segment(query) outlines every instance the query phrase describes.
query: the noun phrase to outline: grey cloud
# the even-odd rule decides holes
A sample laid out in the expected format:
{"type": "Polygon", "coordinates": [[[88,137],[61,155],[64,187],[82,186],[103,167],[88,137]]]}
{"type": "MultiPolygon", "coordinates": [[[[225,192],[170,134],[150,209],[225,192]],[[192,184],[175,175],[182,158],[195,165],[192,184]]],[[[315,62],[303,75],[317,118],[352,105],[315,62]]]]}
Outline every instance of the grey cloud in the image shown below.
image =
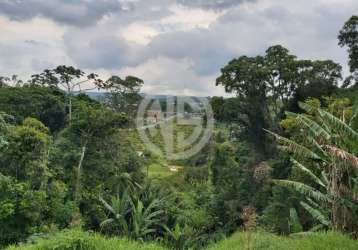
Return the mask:
{"type": "Polygon", "coordinates": [[[22,76],[26,79],[31,74],[35,72],[40,72],[46,68],[54,67],[54,64],[68,64],[68,60],[64,60],[61,54],[53,47],[46,45],[44,47],[42,43],[38,43],[34,46],[31,42],[29,43],[8,44],[4,44],[0,42],[0,54],[2,55],[0,59],[0,71],[2,75],[9,75],[16,74],[22,76]],[[22,75],[23,73],[27,73],[26,75],[22,75]]]}
{"type": "Polygon", "coordinates": [[[10,1],[6,0],[0,2],[0,14],[7,16],[11,19],[16,20],[27,20],[39,16],[45,17],[53,20],[59,23],[82,26],[91,24],[97,21],[106,15],[116,12],[125,11],[123,4],[116,0],[99,0],[101,1],[91,0],[86,1],[84,0],[53,0],[49,1],[29,0],[18,0],[10,1]]]}
{"type": "MultiPolygon", "coordinates": [[[[240,9],[237,12],[229,13],[223,18],[206,29],[197,28],[189,31],[174,31],[162,33],[153,38],[148,45],[129,45],[124,38],[100,34],[92,35],[92,31],[75,30],[67,34],[64,38],[68,53],[74,61],[83,67],[92,68],[103,68],[118,69],[124,67],[133,67],[154,58],[165,57],[178,60],[183,59],[188,59],[192,62],[191,66],[193,71],[202,76],[216,74],[222,66],[235,56],[239,56],[238,52],[247,53],[253,53],[257,52],[257,47],[261,46],[265,49],[265,39],[260,39],[255,42],[250,41],[245,44],[247,37],[246,31],[237,30],[236,26],[240,26],[240,22],[250,22],[254,15],[244,17],[239,22],[233,17],[239,18],[240,9]],[[226,22],[231,14],[234,22],[230,23],[226,22]]],[[[150,6],[157,6],[161,4],[163,0],[150,0],[150,6]]],[[[139,6],[139,2],[134,3],[135,11],[132,15],[140,10],[139,6]]],[[[164,15],[167,14],[164,10],[153,8],[164,15]]],[[[120,17],[122,21],[125,15],[131,15],[127,13],[120,17]]],[[[247,26],[252,28],[251,23],[247,26]]]]}
{"type": "Polygon", "coordinates": [[[358,7],[353,0],[341,1],[334,1],[328,4],[323,1],[293,1],[283,0],[271,1],[239,0],[235,1],[165,0],[118,1],[114,0],[100,1],[85,0],[79,1],[62,0],[46,1],[33,0],[12,2],[0,0],[0,15],[4,14],[18,20],[25,20],[38,16],[43,16],[64,24],[72,24],[66,27],[63,42],[58,50],[56,57],[51,57],[53,48],[38,45],[36,38],[28,37],[21,39],[22,45],[17,44],[9,48],[7,44],[0,46],[0,50],[3,59],[0,63],[0,69],[4,70],[11,67],[16,71],[19,67],[19,61],[23,60],[24,67],[31,63],[32,70],[44,67],[52,62],[58,64],[61,52],[79,67],[94,70],[103,70],[116,71],[124,68],[133,69],[132,75],[142,69],[144,79],[149,78],[156,92],[173,90],[178,92],[184,88],[198,92],[202,91],[209,92],[213,82],[208,82],[207,88],[203,83],[195,85],[195,81],[213,81],[219,71],[230,59],[243,55],[255,55],[263,53],[268,46],[278,44],[285,46],[300,58],[332,59],[344,65],[348,62],[345,50],[338,47],[336,37],[338,31],[351,14],[358,12],[358,7]],[[190,8],[202,8],[210,11],[226,9],[219,18],[205,29],[195,28],[184,31],[177,31],[175,26],[171,29],[164,29],[147,44],[143,45],[130,42],[119,36],[120,28],[133,23],[143,23],[156,29],[161,28],[161,18],[171,15],[171,8],[175,3],[190,8]],[[96,22],[104,16],[111,14],[108,22],[96,22]],[[252,7],[246,8],[245,2],[254,2],[252,7]],[[30,63],[24,57],[34,58],[30,63]],[[206,80],[208,76],[212,76],[211,80],[206,80]]]}
{"type": "Polygon", "coordinates": [[[171,13],[168,8],[171,4],[175,3],[175,0],[140,0],[136,1],[124,0],[46,0],[42,1],[38,0],[16,0],[12,1],[8,0],[0,1],[0,15],[4,15],[13,20],[25,21],[37,17],[44,17],[65,25],[80,26],[89,26],[97,22],[107,15],[115,16],[113,17],[122,24],[127,24],[131,22],[142,20],[143,21],[152,21],[168,15],[171,13]]]}
{"type": "Polygon", "coordinates": [[[200,75],[207,75],[218,74],[221,67],[225,65],[230,59],[243,55],[251,56],[263,53],[270,45],[281,44],[287,47],[291,52],[301,58],[324,59],[332,59],[345,66],[346,62],[344,51],[337,46],[337,33],[345,21],[349,18],[351,14],[358,11],[358,7],[348,3],[345,5],[339,2],[329,4],[312,2],[307,4],[307,8],[300,7],[303,3],[293,2],[289,4],[286,0],[275,4],[266,4],[266,7],[250,8],[231,8],[207,29],[196,29],[188,31],[165,33],[154,38],[145,50],[148,57],[162,55],[172,58],[190,58],[193,62],[193,70],[200,75]]]}
{"type": "MultiPolygon", "coordinates": [[[[264,8],[253,8],[247,11],[240,7],[230,9],[207,29],[196,28],[188,31],[174,31],[162,33],[153,38],[148,45],[137,45],[129,44],[124,38],[99,34],[92,35],[85,31],[77,34],[78,38],[73,39],[73,34],[68,34],[64,40],[68,48],[68,53],[72,59],[84,67],[117,69],[125,67],[134,67],[154,58],[165,57],[175,60],[189,59],[193,71],[200,76],[218,74],[221,67],[225,65],[230,59],[243,55],[256,55],[262,53],[271,45],[280,44],[287,47],[293,53],[302,58],[318,58],[323,59],[330,58],[344,63],[343,57],[344,53],[336,44],[336,34],[349,14],[346,7],[338,7],[333,11],[326,5],[312,4],[310,10],[303,8],[293,10],[291,5],[270,4],[264,8]]],[[[150,0],[159,4],[160,0],[150,0]]]]}
{"type": "Polygon", "coordinates": [[[227,8],[247,2],[254,2],[257,0],[136,0],[138,1],[130,0],[52,0],[48,1],[32,0],[4,0],[0,2],[0,15],[4,15],[13,20],[18,20],[23,21],[31,19],[38,16],[47,18],[59,23],[67,25],[80,26],[88,26],[98,21],[107,15],[114,15],[123,24],[141,20],[144,21],[151,21],[160,19],[162,17],[167,16],[171,13],[169,7],[174,4],[195,8],[213,9],[218,10],[227,8]]]}
{"type": "Polygon", "coordinates": [[[177,0],[178,4],[180,4],[186,6],[199,8],[212,9],[223,9],[231,7],[237,5],[247,2],[254,2],[257,0],[177,0]]]}
{"type": "Polygon", "coordinates": [[[52,69],[59,65],[57,64],[53,61],[44,59],[33,58],[30,63],[33,70],[38,73],[39,72],[41,72],[45,69],[52,69]]]}
{"type": "Polygon", "coordinates": [[[35,46],[40,44],[38,41],[34,40],[25,40],[24,42],[27,44],[31,45],[35,45],[35,46]]]}
{"type": "Polygon", "coordinates": [[[211,74],[219,69],[233,55],[233,51],[225,47],[219,37],[216,37],[217,33],[206,29],[194,29],[196,30],[188,31],[174,32],[160,35],[154,38],[146,48],[144,57],[149,58],[159,56],[157,55],[180,59],[187,58],[193,60],[193,70],[201,75],[211,74]]]}
{"type": "Polygon", "coordinates": [[[25,40],[24,43],[29,46],[38,46],[46,47],[50,46],[46,43],[31,39],[27,39],[29,40],[25,40]]]}
{"type": "Polygon", "coordinates": [[[123,39],[114,35],[110,35],[104,31],[96,33],[90,30],[85,30],[81,31],[77,30],[65,34],[64,39],[66,47],[67,53],[80,67],[92,69],[102,68],[107,69],[118,69],[121,67],[135,65],[139,60],[136,53],[135,53],[138,49],[132,47],[123,39]]]}
{"type": "Polygon", "coordinates": [[[196,29],[191,31],[181,31],[168,33],[164,33],[155,37],[150,43],[146,45],[130,44],[121,37],[104,34],[91,34],[91,32],[85,30],[66,33],[64,39],[68,54],[79,66],[92,69],[99,68],[118,69],[124,67],[128,67],[136,66],[148,60],[163,57],[171,58],[175,60],[188,59],[192,62],[192,70],[200,75],[207,75],[217,71],[222,66],[234,55],[234,51],[227,48],[223,45],[217,32],[213,32],[203,29],[196,29]]]}
{"type": "Polygon", "coordinates": [[[143,21],[151,21],[158,20],[162,18],[171,14],[171,11],[169,10],[169,6],[174,3],[175,0],[137,0],[139,1],[122,2],[123,6],[129,6],[128,10],[115,17],[123,24],[134,22],[143,21]]]}

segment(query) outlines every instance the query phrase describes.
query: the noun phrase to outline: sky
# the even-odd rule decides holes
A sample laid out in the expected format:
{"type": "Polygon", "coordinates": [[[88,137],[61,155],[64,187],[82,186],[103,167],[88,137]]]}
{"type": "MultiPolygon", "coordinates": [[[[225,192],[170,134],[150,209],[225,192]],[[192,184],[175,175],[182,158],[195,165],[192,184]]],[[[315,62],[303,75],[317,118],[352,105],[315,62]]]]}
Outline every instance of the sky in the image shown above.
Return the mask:
{"type": "Polygon", "coordinates": [[[50,0],[0,0],[0,75],[5,76],[16,74],[25,80],[32,74],[64,64],[75,66],[89,73],[95,72],[105,79],[112,75],[134,75],[144,80],[143,92],[149,94],[191,95],[202,96],[225,95],[223,88],[215,86],[215,80],[220,74],[220,69],[232,59],[244,55],[253,56],[264,53],[269,46],[280,44],[287,48],[301,59],[331,59],[341,64],[347,73],[347,50],[338,46],[337,35],[344,23],[351,16],[358,13],[358,0],[50,0]]]}

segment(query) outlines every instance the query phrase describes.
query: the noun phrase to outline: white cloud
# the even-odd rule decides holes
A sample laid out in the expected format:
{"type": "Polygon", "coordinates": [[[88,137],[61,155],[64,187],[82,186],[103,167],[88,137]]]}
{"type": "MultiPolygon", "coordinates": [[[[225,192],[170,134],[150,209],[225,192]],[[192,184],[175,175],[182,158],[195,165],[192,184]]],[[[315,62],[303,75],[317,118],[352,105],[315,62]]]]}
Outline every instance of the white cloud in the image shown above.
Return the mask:
{"type": "Polygon", "coordinates": [[[135,67],[128,67],[124,68],[120,71],[120,75],[135,75],[143,79],[145,83],[143,88],[143,92],[150,94],[189,95],[192,96],[224,95],[225,94],[223,88],[219,87],[213,87],[215,80],[215,76],[199,76],[191,69],[192,62],[188,59],[175,60],[165,57],[157,57],[159,58],[151,59],[135,67]]]}
{"type": "Polygon", "coordinates": [[[154,37],[160,33],[151,25],[144,22],[136,22],[138,23],[133,23],[122,29],[119,34],[120,38],[124,38],[126,40],[130,43],[137,43],[143,45],[147,45],[153,38],[154,37]]]}
{"type": "Polygon", "coordinates": [[[219,11],[209,10],[197,8],[191,8],[183,6],[173,5],[168,8],[172,13],[172,14],[160,20],[160,25],[166,27],[169,31],[176,30],[182,30],[186,31],[191,30],[197,28],[209,28],[209,26],[221,16],[226,12],[224,11],[219,11]]]}
{"type": "Polygon", "coordinates": [[[0,42],[0,52],[2,56],[0,58],[0,69],[2,73],[7,75],[16,74],[23,76],[27,76],[34,73],[34,71],[39,71],[45,68],[54,66],[58,64],[69,64],[73,63],[69,56],[63,53],[64,47],[62,39],[65,29],[46,19],[40,18],[36,18],[26,22],[12,21],[7,18],[0,16],[0,32],[2,35],[0,42]]]}

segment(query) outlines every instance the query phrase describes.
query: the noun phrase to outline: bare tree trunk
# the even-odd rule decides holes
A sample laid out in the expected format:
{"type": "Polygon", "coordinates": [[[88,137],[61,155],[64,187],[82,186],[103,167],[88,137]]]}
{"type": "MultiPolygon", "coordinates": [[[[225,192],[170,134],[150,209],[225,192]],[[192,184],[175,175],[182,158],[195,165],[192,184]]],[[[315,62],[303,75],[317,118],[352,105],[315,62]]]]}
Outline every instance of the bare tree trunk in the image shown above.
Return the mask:
{"type": "Polygon", "coordinates": [[[72,96],[70,92],[69,97],[69,122],[71,125],[72,115],[72,96]]]}
{"type": "Polygon", "coordinates": [[[69,122],[71,125],[72,117],[72,90],[73,90],[70,85],[70,83],[66,82],[67,87],[68,103],[69,118],[69,122]]]}
{"type": "Polygon", "coordinates": [[[76,203],[78,203],[80,199],[81,185],[81,172],[83,161],[85,154],[86,150],[86,146],[83,146],[82,149],[81,155],[77,170],[77,176],[75,192],[75,199],[76,203]]]}

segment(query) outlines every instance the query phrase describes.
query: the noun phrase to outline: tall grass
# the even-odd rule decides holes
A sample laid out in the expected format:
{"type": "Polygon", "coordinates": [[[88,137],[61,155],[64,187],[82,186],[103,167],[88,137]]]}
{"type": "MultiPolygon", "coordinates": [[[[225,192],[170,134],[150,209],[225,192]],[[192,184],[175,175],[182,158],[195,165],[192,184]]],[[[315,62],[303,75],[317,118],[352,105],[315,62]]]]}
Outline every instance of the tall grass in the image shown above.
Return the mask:
{"type": "Polygon", "coordinates": [[[141,243],[119,238],[106,238],[98,234],[85,232],[74,230],[69,230],[57,234],[49,239],[40,240],[37,244],[33,245],[15,246],[11,246],[5,250],[162,250],[166,249],[159,245],[151,243],[141,243]]]}
{"type": "MultiPolygon", "coordinates": [[[[37,244],[33,245],[15,246],[11,246],[5,250],[163,250],[168,249],[158,244],[150,243],[141,243],[119,238],[106,238],[97,234],[73,230],[69,230],[57,234],[49,239],[40,240],[37,244]]],[[[358,249],[358,241],[350,239],[349,237],[338,233],[331,232],[323,233],[301,234],[296,234],[295,236],[285,237],[278,236],[263,232],[253,233],[252,241],[249,248],[256,250],[354,250],[358,249]]],[[[247,237],[244,232],[240,232],[206,249],[209,250],[243,250],[247,249],[247,237]]]]}
{"type": "MultiPolygon", "coordinates": [[[[286,237],[282,237],[266,233],[255,233],[254,238],[252,249],[257,250],[354,250],[358,249],[358,241],[353,240],[344,235],[337,233],[330,232],[326,233],[305,234],[286,237]]],[[[236,233],[231,237],[213,246],[208,248],[208,250],[242,250],[247,249],[245,235],[244,233],[236,233]]]]}

